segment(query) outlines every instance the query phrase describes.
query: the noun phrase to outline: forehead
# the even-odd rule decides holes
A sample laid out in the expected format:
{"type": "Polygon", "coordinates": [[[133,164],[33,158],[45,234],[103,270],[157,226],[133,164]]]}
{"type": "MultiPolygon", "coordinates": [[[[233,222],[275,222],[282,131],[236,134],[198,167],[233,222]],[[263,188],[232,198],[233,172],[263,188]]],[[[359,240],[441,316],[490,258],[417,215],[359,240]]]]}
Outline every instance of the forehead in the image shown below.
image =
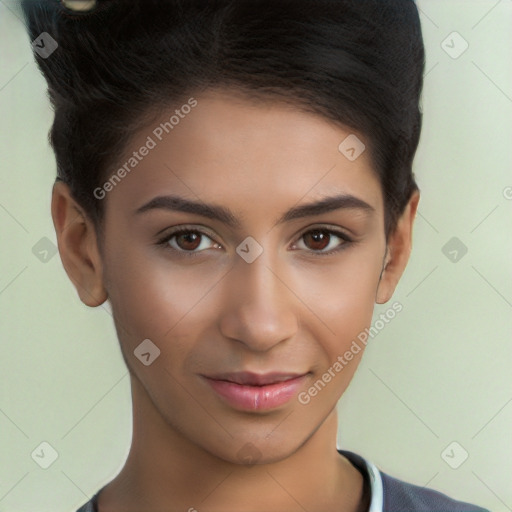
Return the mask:
{"type": "Polygon", "coordinates": [[[164,111],[149,125],[135,134],[127,149],[107,175],[107,179],[123,167],[122,178],[116,182],[107,195],[107,209],[133,210],[156,195],[177,194],[205,201],[228,202],[234,210],[244,211],[249,206],[263,214],[269,208],[283,209],[283,201],[287,204],[338,193],[352,194],[372,204],[377,211],[383,208],[380,183],[372,165],[365,137],[347,127],[343,128],[322,116],[304,112],[290,104],[276,101],[258,101],[225,91],[209,91],[164,111]]]}

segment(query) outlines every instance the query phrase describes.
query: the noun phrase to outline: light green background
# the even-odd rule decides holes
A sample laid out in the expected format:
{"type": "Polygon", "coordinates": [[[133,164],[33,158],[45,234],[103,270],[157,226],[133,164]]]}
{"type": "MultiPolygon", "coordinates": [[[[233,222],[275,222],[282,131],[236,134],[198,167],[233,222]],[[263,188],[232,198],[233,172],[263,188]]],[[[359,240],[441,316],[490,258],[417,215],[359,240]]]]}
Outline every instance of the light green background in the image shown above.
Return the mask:
{"type": "MultiPolygon", "coordinates": [[[[424,128],[414,167],[422,194],[410,263],[393,299],[401,302],[404,310],[369,343],[366,355],[349,390],[340,401],[340,446],[360,453],[392,475],[501,512],[512,511],[512,380],[512,281],[510,266],[512,250],[512,199],[512,163],[512,0],[422,0],[419,4],[427,52],[427,64],[423,100],[424,128]],[[458,469],[451,469],[440,455],[451,442],[457,441],[470,455],[458,469]],[[442,42],[455,30],[470,44],[466,52],[455,60],[442,49],[442,42]],[[467,245],[468,253],[455,264],[440,249],[454,236],[467,245]]],[[[58,254],[45,263],[36,258],[31,249],[44,236],[56,243],[50,215],[50,193],[56,165],[46,138],[52,119],[43,78],[38,72],[14,0],[0,2],[1,69],[0,74],[1,143],[0,204],[1,253],[0,278],[0,512],[73,511],[116,474],[124,463],[131,437],[131,407],[129,383],[108,308],[89,309],[82,304],[64,272],[58,254]],[[35,463],[30,454],[45,440],[58,452],[58,459],[45,471],[35,463]]],[[[376,316],[388,306],[378,306],[376,316]]]]}

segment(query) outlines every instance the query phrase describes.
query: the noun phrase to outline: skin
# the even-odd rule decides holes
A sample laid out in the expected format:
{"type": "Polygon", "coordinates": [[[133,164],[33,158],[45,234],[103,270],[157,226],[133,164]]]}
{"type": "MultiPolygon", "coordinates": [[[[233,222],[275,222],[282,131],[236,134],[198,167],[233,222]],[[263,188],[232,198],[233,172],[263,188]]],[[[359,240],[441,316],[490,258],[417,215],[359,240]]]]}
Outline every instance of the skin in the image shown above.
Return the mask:
{"type": "MultiPolygon", "coordinates": [[[[337,418],[336,403],[349,384],[363,353],[363,349],[305,406],[295,398],[271,411],[240,411],[223,401],[200,375],[231,371],[308,373],[300,390],[305,392],[347,350],[359,333],[371,325],[374,304],[390,300],[409,258],[419,193],[412,196],[387,243],[384,232],[384,205],[381,187],[366,150],[352,163],[337,148],[352,130],[279,102],[258,103],[222,89],[196,96],[198,104],[105,198],[104,238],[100,251],[96,229],[62,182],[54,184],[52,211],[62,262],[83,303],[95,308],[109,297],[122,352],[130,373],[133,404],[133,441],[124,469],[99,495],[99,512],[154,510],[211,512],[278,511],[359,511],[367,509],[360,473],[336,451],[337,418]],[[133,212],[156,196],[173,194],[229,208],[240,223],[239,229],[196,214],[156,209],[137,214],[133,212]],[[275,224],[287,209],[339,193],[350,194],[369,204],[373,211],[345,208],[275,224]],[[263,253],[250,265],[236,253],[236,247],[249,235],[263,247],[263,253]],[[194,241],[182,236],[160,246],[157,241],[175,226],[207,231],[207,236],[194,241]],[[135,348],[147,337],[160,348],[160,356],[146,367],[134,355],[135,348]],[[310,236],[312,228],[331,228],[352,236],[352,243],[324,232],[324,240],[310,236]],[[249,442],[257,460],[254,465],[240,459],[249,442]],[[197,252],[195,257],[180,256],[179,249],[197,252]],[[319,254],[343,245],[343,249],[326,256],[319,254]]],[[[151,127],[137,132],[120,165],[151,136],[151,127]]],[[[173,109],[164,113],[155,125],[172,116],[173,109]]]]}

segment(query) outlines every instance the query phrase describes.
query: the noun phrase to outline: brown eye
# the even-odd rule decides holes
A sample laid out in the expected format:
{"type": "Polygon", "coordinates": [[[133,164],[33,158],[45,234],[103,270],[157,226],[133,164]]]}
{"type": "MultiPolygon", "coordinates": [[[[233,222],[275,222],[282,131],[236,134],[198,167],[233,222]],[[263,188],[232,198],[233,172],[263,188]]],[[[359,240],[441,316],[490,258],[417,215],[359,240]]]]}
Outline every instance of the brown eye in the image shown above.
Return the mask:
{"type": "Polygon", "coordinates": [[[298,248],[308,250],[319,255],[325,255],[330,254],[342,249],[352,241],[349,237],[342,232],[326,228],[319,228],[317,229],[309,230],[300,237],[299,245],[305,246],[298,248]]]}
{"type": "Polygon", "coordinates": [[[197,232],[186,232],[181,234],[175,235],[176,243],[180,249],[187,251],[193,251],[199,247],[201,240],[202,234],[197,232]]]}
{"type": "Polygon", "coordinates": [[[329,245],[330,239],[330,233],[326,230],[314,230],[316,231],[311,231],[303,235],[305,241],[308,248],[315,250],[322,250],[329,245]]]}
{"type": "Polygon", "coordinates": [[[202,252],[207,249],[220,247],[210,236],[203,232],[195,229],[186,229],[182,228],[168,234],[163,239],[158,242],[158,244],[180,255],[184,255],[191,256],[198,255],[202,252]]]}

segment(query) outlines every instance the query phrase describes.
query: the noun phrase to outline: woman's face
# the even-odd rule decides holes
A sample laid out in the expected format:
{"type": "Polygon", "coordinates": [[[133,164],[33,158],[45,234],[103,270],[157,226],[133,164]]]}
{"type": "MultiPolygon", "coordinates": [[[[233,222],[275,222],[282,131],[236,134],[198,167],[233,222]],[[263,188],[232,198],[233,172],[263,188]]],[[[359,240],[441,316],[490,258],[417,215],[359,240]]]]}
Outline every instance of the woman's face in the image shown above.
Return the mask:
{"type": "Polygon", "coordinates": [[[130,371],[167,425],[196,445],[221,458],[235,462],[258,458],[261,463],[279,460],[294,452],[319,428],[349,384],[364,350],[354,351],[350,361],[343,357],[361,332],[370,325],[385,254],[383,194],[366,150],[355,159],[362,146],[351,152],[349,138],[343,154],[338,147],[350,134],[319,116],[303,113],[278,103],[257,104],[224,92],[212,92],[196,97],[195,107],[179,109],[179,121],[166,130],[161,127],[176,112],[165,112],[155,124],[139,132],[114,171],[133,157],[138,160],[105,196],[105,242],[102,261],[104,281],[110,300],[123,354],[130,371]],[[319,204],[327,198],[340,199],[334,207],[322,209],[307,205],[319,204]],[[326,372],[332,376],[314,390],[308,391],[326,372]]]}

